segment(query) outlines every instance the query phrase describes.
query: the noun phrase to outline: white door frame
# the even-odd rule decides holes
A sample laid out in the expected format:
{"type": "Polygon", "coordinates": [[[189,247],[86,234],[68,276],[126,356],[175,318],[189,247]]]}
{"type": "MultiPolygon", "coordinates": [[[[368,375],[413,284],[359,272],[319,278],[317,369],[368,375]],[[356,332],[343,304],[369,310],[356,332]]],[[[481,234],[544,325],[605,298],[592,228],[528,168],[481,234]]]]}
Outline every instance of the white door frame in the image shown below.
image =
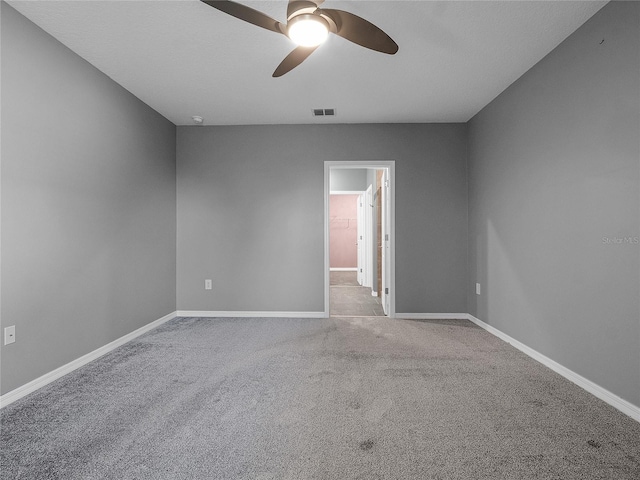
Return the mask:
{"type": "Polygon", "coordinates": [[[388,171],[385,170],[382,175],[381,198],[381,221],[382,225],[381,232],[382,257],[381,268],[382,272],[381,299],[384,313],[388,315],[390,296],[386,293],[390,287],[388,283],[388,270],[390,265],[389,250],[390,245],[388,236],[389,234],[389,221],[388,223],[389,213],[389,176],[388,171]]]}
{"type": "Polygon", "coordinates": [[[330,185],[330,172],[332,168],[355,169],[365,169],[386,170],[388,175],[389,183],[389,204],[388,227],[390,233],[389,246],[389,311],[386,315],[390,318],[395,318],[396,308],[395,301],[396,297],[395,292],[395,161],[324,161],[324,250],[325,290],[324,315],[327,319],[330,315],[330,274],[329,251],[329,205],[330,185]]]}

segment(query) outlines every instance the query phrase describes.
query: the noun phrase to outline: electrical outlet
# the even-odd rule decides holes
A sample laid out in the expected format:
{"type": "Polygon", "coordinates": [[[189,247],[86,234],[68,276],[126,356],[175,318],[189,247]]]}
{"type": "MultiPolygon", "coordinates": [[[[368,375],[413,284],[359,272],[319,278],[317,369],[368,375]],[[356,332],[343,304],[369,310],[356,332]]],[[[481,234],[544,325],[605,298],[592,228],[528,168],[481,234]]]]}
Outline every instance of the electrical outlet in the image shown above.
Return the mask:
{"type": "Polygon", "coordinates": [[[212,290],[212,280],[210,279],[206,279],[205,282],[205,290],[212,290]]]}
{"type": "Polygon", "coordinates": [[[15,324],[14,326],[10,326],[5,328],[4,331],[4,345],[7,345],[15,342],[15,324]]]}
{"type": "Polygon", "coordinates": [[[481,287],[480,283],[476,283],[476,293],[477,295],[481,295],[481,287]]]}

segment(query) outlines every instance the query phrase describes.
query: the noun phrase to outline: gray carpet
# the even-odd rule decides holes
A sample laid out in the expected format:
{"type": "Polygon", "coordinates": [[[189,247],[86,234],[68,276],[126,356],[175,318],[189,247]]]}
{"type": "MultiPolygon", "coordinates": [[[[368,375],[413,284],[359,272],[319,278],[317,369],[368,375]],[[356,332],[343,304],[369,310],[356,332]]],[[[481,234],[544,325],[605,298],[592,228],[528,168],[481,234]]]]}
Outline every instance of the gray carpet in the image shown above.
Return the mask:
{"type": "Polygon", "coordinates": [[[330,271],[330,316],[385,316],[380,297],[373,297],[371,294],[371,288],[359,286],[357,279],[357,272],[347,271],[330,271]]]}
{"type": "Polygon", "coordinates": [[[340,317],[345,316],[359,316],[368,317],[385,316],[380,297],[372,297],[370,288],[357,286],[330,286],[330,315],[340,317]]]}
{"type": "Polygon", "coordinates": [[[357,272],[353,271],[330,271],[330,286],[360,286],[357,280],[357,272]]]}
{"type": "Polygon", "coordinates": [[[468,321],[417,321],[381,319],[206,319],[186,318],[170,322],[1,410],[1,479],[505,479],[640,479],[640,425],[468,321]]]}

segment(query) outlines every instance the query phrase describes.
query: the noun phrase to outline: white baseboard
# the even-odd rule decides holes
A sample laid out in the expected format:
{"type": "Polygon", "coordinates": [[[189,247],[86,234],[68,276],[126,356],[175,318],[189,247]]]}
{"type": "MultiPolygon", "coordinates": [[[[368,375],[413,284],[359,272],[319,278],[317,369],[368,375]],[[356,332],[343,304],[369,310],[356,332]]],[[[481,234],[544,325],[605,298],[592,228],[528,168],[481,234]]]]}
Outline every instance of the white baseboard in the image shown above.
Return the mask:
{"type": "Polygon", "coordinates": [[[176,317],[176,312],[171,313],[117,339],[83,356],[31,381],[26,384],[0,396],[0,408],[2,408],[67,374],[113,350],[118,347],[176,317]]]}
{"type": "Polygon", "coordinates": [[[510,344],[530,357],[536,360],[562,376],[635,420],[640,422],[640,407],[637,406],[619,397],[611,392],[567,368],[506,334],[492,326],[480,320],[471,314],[467,314],[467,319],[497,337],[510,344]]]}
{"type": "Polygon", "coordinates": [[[396,319],[464,319],[468,319],[468,313],[396,313],[395,316],[396,319]]]}
{"type": "Polygon", "coordinates": [[[378,292],[372,291],[371,294],[373,297],[378,297],[378,292]]]}
{"type": "Polygon", "coordinates": [[[215,318],[272,318],[276,317],[281,318],[326,318],[327,316],[325,312],[285,312],[263,311],[192,311],[182,310],[176,312],[178,317],[192,317],[215,318]]]}
{"type": "Polygon", "coordinates": [[[341,267],[337,267],[333,268],[334,267],[330,268],[330,271],[345,271],[343,272],[350,271],[348,272],[354,271],[352,272],[357,272],[357,267],[352,267],[354,268],[348,267],[344,267],[346,268],[341,267]]]}

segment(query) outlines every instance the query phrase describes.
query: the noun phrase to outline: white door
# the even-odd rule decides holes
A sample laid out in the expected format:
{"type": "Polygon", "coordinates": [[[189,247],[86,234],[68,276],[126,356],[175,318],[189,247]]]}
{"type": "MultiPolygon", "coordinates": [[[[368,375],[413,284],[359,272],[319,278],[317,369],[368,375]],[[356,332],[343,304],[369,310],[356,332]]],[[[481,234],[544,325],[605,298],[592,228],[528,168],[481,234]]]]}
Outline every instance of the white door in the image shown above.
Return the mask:
{"type": "Polygon", "coordinates": [[[382,288],[381,297],[384,314],[389,315],[390,309],[390,221],[390,209],[389,180],[388,169],[383,170],[381,193],[381,202],[382,206],[381,219],[382,223],[381,228],[382,244],[382,288]]]}
{"type": "Polygon", "coordinates": [[[357,235],[356,239],[357,253],[357,280],[360,285],[363,285],[364,281],[363,267],[364,259],[364,242],[363,238],[364,234],[364,216],[363,207],[364,201],[362,193],[356,198],[357,203],[356,207],[357,217],[357,235]]]}
{"type": "Polygon", "coordinates": [[[363,252],[364,258],[364,286],[371,288],[373,285],[373,259],[374,261],[373,251],[373,190],[370,184],[364,196],[364,248],[363,252]]]}

